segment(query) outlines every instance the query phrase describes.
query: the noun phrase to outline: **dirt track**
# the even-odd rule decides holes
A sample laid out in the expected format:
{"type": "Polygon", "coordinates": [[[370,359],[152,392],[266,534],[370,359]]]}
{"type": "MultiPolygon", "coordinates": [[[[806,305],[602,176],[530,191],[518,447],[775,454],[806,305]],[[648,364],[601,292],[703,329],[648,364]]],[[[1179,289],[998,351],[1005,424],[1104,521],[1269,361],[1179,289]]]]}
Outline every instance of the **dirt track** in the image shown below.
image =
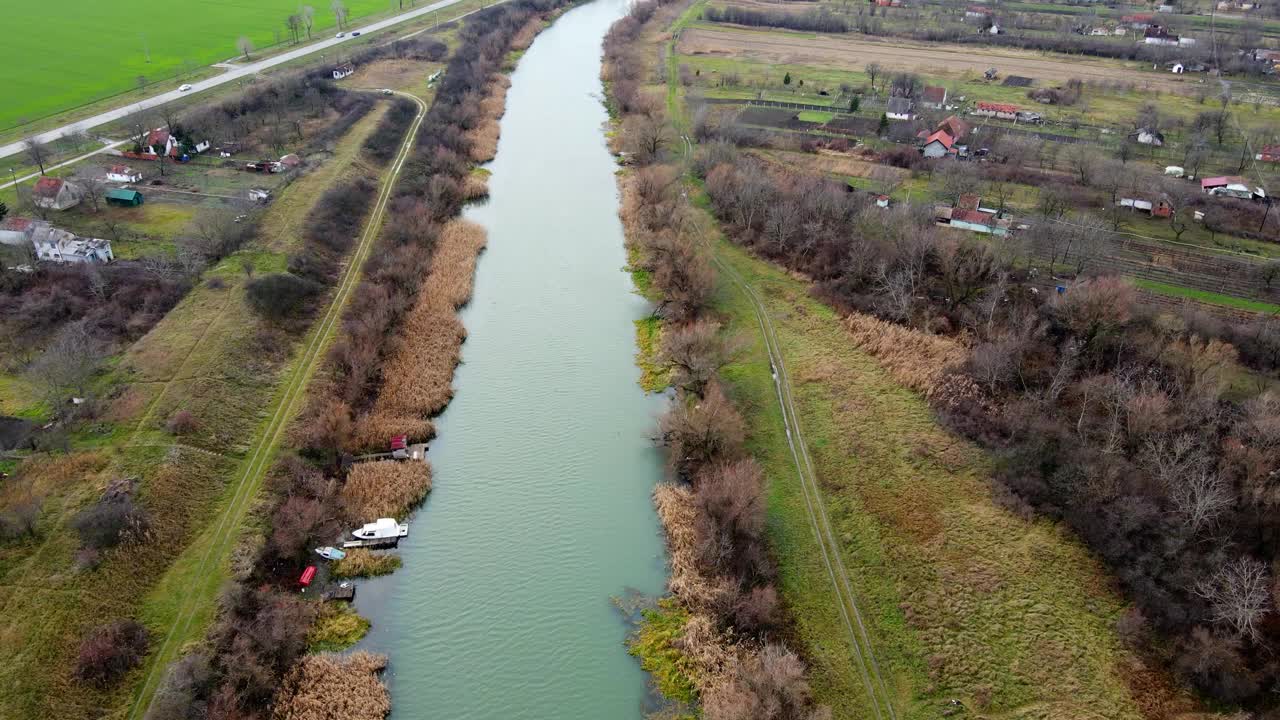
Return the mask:
{"type": "Polygon", "coordinates": [[[677,47],[681,54],[739,57],[772,64],[800,64],[859,70],[868,62],[879,62],[884,69],[916,71],[931,75],[960,75],[966,72],[979,75],[994,65],[1002,76],[1014,74],[1035,78],[1040,85],[1060,84],[1075,77],[1089,83],[1131,82],[1138,86],[1168,92],[1187,93],[1195,82],[1177,76],[1143,73],[1115,62],[1073,57],[1060,59],[1023,50],[940,43],[922,44],[909,41],[874,39],[858,35],[809,37],[729,27],[715,29],[691,28],[683,31],[677,47]]]}

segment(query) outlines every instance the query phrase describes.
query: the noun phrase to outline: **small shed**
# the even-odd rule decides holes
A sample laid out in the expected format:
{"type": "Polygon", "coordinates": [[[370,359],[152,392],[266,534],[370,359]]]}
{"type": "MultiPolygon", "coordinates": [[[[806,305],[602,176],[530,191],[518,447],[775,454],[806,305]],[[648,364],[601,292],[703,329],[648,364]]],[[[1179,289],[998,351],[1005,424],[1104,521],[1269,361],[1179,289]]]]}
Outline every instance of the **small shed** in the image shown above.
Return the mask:
{"type": "Polygon", "coordinates": [[[105,193],[105,197],[108,203],[113,205],[129,207],[133,207],[140,206],[144,201],[144,197],[140,191],[129,189],[118,188],[109,190],[105,193]]]}

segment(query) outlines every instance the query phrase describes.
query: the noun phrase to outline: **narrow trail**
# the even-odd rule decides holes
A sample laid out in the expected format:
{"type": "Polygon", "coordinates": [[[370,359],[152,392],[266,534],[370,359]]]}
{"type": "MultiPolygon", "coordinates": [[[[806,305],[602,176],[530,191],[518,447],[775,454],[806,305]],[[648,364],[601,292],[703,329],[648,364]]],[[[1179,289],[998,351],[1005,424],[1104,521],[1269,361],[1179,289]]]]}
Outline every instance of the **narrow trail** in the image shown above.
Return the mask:
{"type": "Polygon", "coordinates": [[[218,574],[210,570],[224,562],[283,436],[289,421],[299,409],[304,390],[322,361],[324,348],[361,276],[361,271],[379,231],[396,182],[406,162],[427,109],[426,103],[413,95],[396,92],[418,104],[418,112],[406,133],[399,152],[385,177],[379,195],[337,289],[320,322],[314,326],[270,418],[235,483],[231,501],[218,518],[193,576],[201,584],[187,589],[171,627],[151,660],[147,673],[129,713],[129,718],[140,718],[148,708],[165,670],[178,653],[194,619],[204,604],[211,602],[219,587],[218,574]]]}
{"type": "Polygon", "coordinates": [[[707,245],[715,265],[750,301],[768,353],[775,390],[782,413],[787,442],[803,492],[810,525],[818,542],[824,566],[835,590],[846,634],[855,656],[871,708],[877,720],[897,720],[893,699],[876,660],[872,643],[859,608],[829,520],[812,460],[802,434],[783,353],[771,315],[757,291],[728,263],[722,259],[708,240],[707,245]]]}

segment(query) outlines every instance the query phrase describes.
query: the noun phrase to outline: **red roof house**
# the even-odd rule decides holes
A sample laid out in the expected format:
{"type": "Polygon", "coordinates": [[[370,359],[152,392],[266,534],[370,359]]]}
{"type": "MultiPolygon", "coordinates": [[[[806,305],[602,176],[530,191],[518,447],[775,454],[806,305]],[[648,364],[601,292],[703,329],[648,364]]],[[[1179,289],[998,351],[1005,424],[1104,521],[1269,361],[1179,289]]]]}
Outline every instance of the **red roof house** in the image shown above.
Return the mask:
{"type": "Polygon", "coordinates": [[[83,194],[79,186],[60,178],[42,176],[32,189],[32,201],[39,207],[47,209],[64,210],[77,205],[82,199],[83,194]]]}
{"type": "Polygon", "coordinates": [[[1280,162],[1280,144],[1269,145],[1263,146],[1259,154],[1257,154],[1256,159],[1265,162],[1280,162]]]}
{"type": "Polygon", "coordinates": [[[968,135],[971,129],[970,124],[954,115],[951,115],[938,124],[937,129],[945,131],[957,141],[962,139],[968,135]]]}
{"type": "Polygon", "coordinates": [[[922,93],[921,99],[923,104],[938,109],[942,108],[945,104],[947,96],[947,89],[944,87],[925,87],[922,93]]]}
{"type": "Polygon", "coordinates": [[[922,149],[922,153],[924,157],[935,158],[943,157],[954,152],[954,140],[949,134],[942,130],[938,130],[927,138],[922,149]]]}
{"type": "Polygon", "coordinates": [[[1019,110],[1018,106],[1010,104],[980,101],[976,103],[975,115],[991,117],[995,117],[1003,119],[1015,119],[1019,110]]]}

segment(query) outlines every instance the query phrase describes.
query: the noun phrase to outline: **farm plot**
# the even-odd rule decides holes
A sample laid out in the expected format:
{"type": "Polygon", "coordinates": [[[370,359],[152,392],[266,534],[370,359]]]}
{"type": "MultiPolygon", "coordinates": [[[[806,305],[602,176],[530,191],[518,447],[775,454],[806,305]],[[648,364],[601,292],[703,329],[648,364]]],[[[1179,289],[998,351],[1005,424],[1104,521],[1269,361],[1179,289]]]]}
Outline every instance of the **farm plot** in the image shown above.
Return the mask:
{"type": "Polygon", "coordinates": [[[683,55],[710,55],[730,57],[772,64],[808,64],[859,70],[869,62],[877,62],[886,70],[916,71],[939,75],[980,74],[992,66],[1012,68],[1043,83],[1063,83],[1074,78],[1094,83],[1131,82],[1166,92],[1188,92],[1192,83],[1178,78],[1141,74],[1118,63],[1078,58],[1058,59],[1021,51],[936,43],[926,45],[900,41],[887,42],[858,36],[819,36],[728,28],[693,27],[682,32],[676,50],[683,55]]]}
{"type": "MultiPolygon", "coordinates": [[[[114,3],[74,0],[55,6],[38,3],[9,3],[5,9],[5,42],[0,45],[0,87],[5,89],[5,102],[0,105],[0,130],[156,81],[165,80],[237,56],[237,39],[244,35],[259,49],[279,44],[290,36],[284,20],[298,9],[298,4],[287,0],[261,0],[251,3],[200,3],[177,7],[162,0],[126,0],[114,3]]],[[[387,4],[378,0],[346,0],[350,20],[387,10],[387,4]]],[[[317,3],[312,36],[331,32],[336,23],[327,3],[317,3]]]]}

